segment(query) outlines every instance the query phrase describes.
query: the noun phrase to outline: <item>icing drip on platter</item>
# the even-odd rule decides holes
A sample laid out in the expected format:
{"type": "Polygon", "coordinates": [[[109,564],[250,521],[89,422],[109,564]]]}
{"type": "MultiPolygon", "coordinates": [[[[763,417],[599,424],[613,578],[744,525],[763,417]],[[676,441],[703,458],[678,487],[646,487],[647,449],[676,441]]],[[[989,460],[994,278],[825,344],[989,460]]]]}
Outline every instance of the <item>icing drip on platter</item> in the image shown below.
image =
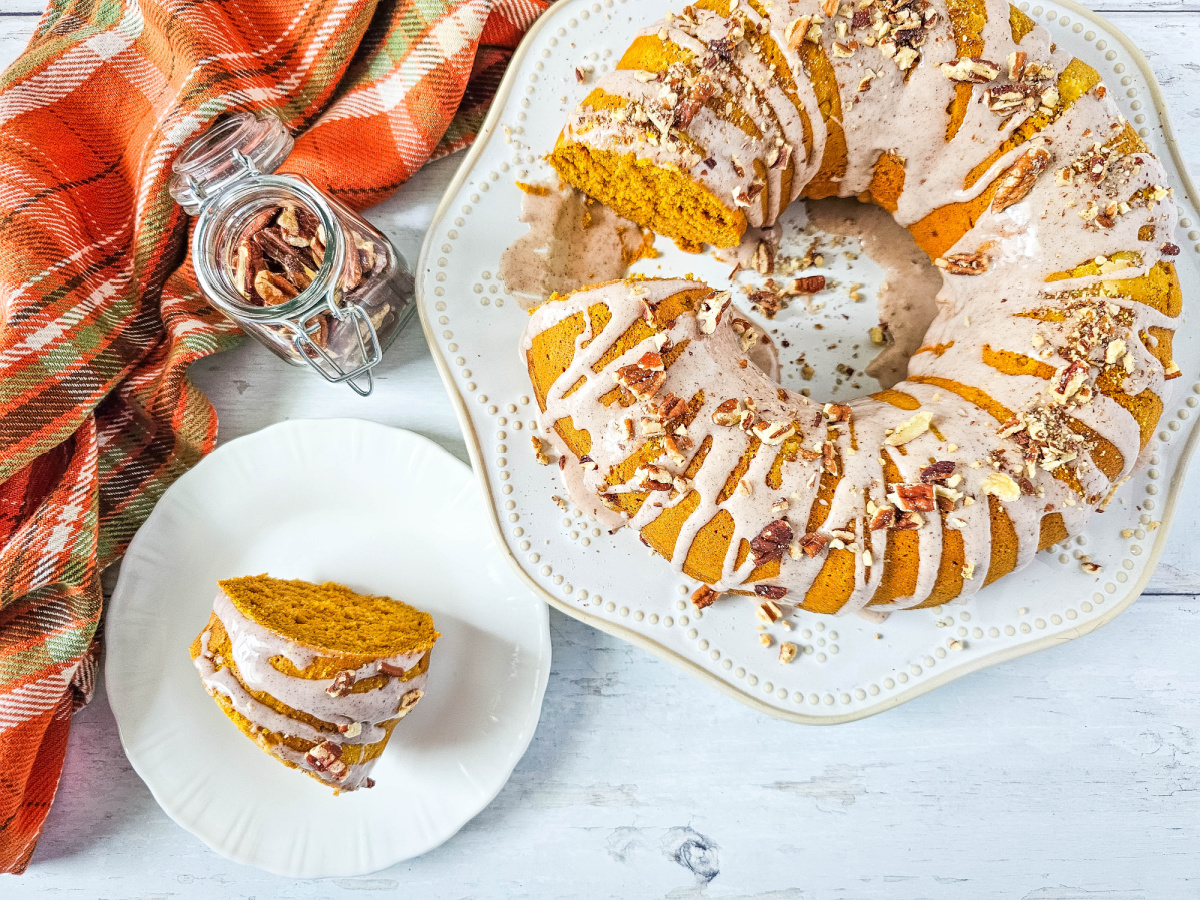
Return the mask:
{"type": "Polygon", "coordinates": [[[625,277],[629,266],[638,259],[653,254],[653,236],[572,188],[556,182],[520,186],[523,192],[520,220],[531,228],[504,251],[500,263],[499,276],[524,309],[535,308],[555,293],[567,293],[585,286],[625,277]]]}

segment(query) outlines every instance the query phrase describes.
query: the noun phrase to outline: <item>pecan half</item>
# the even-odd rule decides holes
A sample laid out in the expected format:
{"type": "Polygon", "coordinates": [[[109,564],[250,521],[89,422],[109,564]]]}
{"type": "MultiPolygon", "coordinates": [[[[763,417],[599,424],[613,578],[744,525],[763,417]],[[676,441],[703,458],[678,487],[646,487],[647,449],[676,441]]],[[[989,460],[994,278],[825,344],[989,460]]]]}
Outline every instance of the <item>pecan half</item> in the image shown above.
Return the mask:
{"type": "Polygon", "coordinates": [[[272,306],[283,304],[299,295],[299,290],[283,276],[266,269],[262,269],[256,275],[254,281],[254,289],[265,305],[272,306]]]}
{"type": "Polygon", "coordinates": [[[1042,147],[1036,147],[1031,149],[1021,156],[1001,177],[991,205],[994,212],[1000,212],[1021,201],[1029,194],[1037,178],[1050,164],[1052,157],[1048,150],[1042,147]]]}

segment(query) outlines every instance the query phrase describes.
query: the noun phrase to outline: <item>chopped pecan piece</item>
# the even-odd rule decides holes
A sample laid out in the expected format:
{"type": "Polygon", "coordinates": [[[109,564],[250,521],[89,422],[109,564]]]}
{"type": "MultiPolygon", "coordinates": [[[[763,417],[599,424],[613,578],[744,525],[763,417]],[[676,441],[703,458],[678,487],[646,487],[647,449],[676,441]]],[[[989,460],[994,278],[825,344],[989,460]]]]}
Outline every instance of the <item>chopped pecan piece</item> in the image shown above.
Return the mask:
{"type": "Polygon", "coordinates": [[[336,674],[332,682],[324,691],[331,697],[336,698],[343,697],[350,693],[356,679],[353,671],[341,671],[336,674]]]}
{"type": "Polygon", "coordinates": [[[934,259],[934,265],[953,275],[979,275],[987,272],[990,267],[991,256],[977,251],[973,253],[958,253],[934,259]]]}
{"type": "Polygon", "coordinates": [[[985,479],[981,487],[983,493],[995,496],[1001,501],[1010,502],[1017,500],[1021,495],[1020,487],[1014,479],[1002,472],[994,472],[985,479]]]}
{"type": "Polygon", "coordinates": [[[997,78],[1001,71],[1001,65],[978,57],[962,57],[941,66],[942,71],[947,78],[957,82],[980,83],[987,83],[997,78]]]}
{"type": "Polygon", "coordinates": [[[700,326],[701,334],[713,334],[721,315],[730,304],[732,295],[730,291],[714,291],[713,293],[701,300],[697,307],[696,316],[700,326]]]}
{"type": "Polygon", "coordinates": [[[751,427],[752,433],[768,446],[778,446],[796,433],[795,425],[789,421],[778,421],[758,420],[751,427]]]}
{"type": "Polygon", "coordinates": [[[797,657],[798,649],[796,644],[791,642],[781,642],[779,652],[779,659],[781,663],[786,664],[791,663],[797,657]]]}
{"type": "Polygon", "coordinates": [[[1037,88],[1031,85],[1013,83],[989,87],[985,93],[985,101],[991,111],[1004,115],[1013,112],[1028,101],[1039,97],[1040,92],[1037,88]]]}
{"type": "Polygon", "coordinates": [[[1090,366],[1085,362],[1076,360],[1059,368],[1053,377],[1048,390],[1050,402],[1055,405],[1065,403],[1079,392],[1087,380],[1090,373],[1090,366]]]}
{"type": "Polygon", "coordinates": [[[642,465],[637,468],[634,475],[634,482],[642,489],[652,491],[670,491],[673,487],[673,477],[670,471],[663,467],[651,463],[642,465]]]}
{"type": "Polygon", "coordinates": [[[697,609],[703,609],[709,607],[719,598],[720,594],[708,585],[701,585],[691,596],[691,601],[697,609]]]}
{"type": "Polygon", "coordinates": [[[651,398],[662,388],[666,380],[665,368],[661,356],[657,353],[645,353],[639,362],[621,367],[617,370],[614,376],[619,384],[627,389],[637,398],[647,400],[651,398]]]}
{"type": "Polygon", "coordinates": [[[424,695],[423,691],[419,689],[413,689],[404,694],[401,698],[398,709],[398,717],[403,718],[411,711],[424,695]]]}
{"type": "Polygon", "coordinates": [[[836,476],[840,474],[838,463],[839,459],[836,446],[832,441],[825,441],[822,446],[822,471],[827,474],[836,476]]]}
{"type": "Polygon", "coordinates": [[[932,420],[932,413],[925,411],[919,411],[911,417],[903,422],[889,433],[884,442],[890,446],[900,446],[905,444],[928,431],[932,420]]]}
{"type": "Polygon", "coordinates": [[[1008,73],[1010,80],[1017,81],[1022,77],[1027,59],[1027,53],[1023,51],[1016,51],[1009,54],[1007,59],[1008,73]]]}
{"type": "Polygon", "coordinates": [[[782,612],[772,599],[768,599],[756,608],[756,614],[764,623],[769,625],[778,621],[782,616],[782,612]]]}
{"type": "Polygon", "coordinates": [[[769,319],[773,319],[784,306],[783,299],[777,292],[769,290],[756,290],[751,292],[747,296],[751,303],[753,309],[757,310],[769,319]]]}
{"type": "Polygon", "coordinates": [[[745,413],[739,410],[739,401],[735,399],[730,399],[721,403],[713,413],[711,417],[714,424],[723,427],[737,427],[742,423],[745,413]]]}
{"type": "Polygon", "coordinates": [[[918,512],[913,511],[899,513],[892,527],[895,530],[914,530],[918,529],[924,524],[924,520],[918,512]]]}
{"type": "MultiPolygon", "coordinates": [[[[785,169],[789,166],[794,151],[790,144],[785,143],[775,147],[770,153],[768,159],[768,165],[773,169],[785,169]]],[[[774,258],[775,250],[774,245],[770,245],[771,261],[770,271],[766,272],[759,271],[763,274],[770,274],[774,269],[774,258]]]]}
{"type": "Polygon", "coordinates": [[[818,293],[826,288],[826,277],[823,275],[811,275],[794,279],[791,288],[792,293],[809,295],[818,293]]]}
{"type": "Polygon", "coordinates": [[[829,423],[845,422],[850,420],[852,415],[852,408],[845,404],[825,403],[822,409],[823,416],[829,423]]]}
{"type": "Polygon", "coordinates": [[[782,600],[788,593],[788,589],[781,586],[767,585],[761,584],[755,586],[755,594],[772,601],[782,600]]]}
{"type": "Polygon", "coordinates": [[[815,532],[805,534],[800,537],[798,542],[801,550],[810,558],[814,558],[819,554],[827,547],[831,540],[829,536],[815,532]]]}
{"type": "Polygon", "coordinates": [[[950,460],[934,461],[932,464],[920,470],[920,477],[923,482],[944,484],[947,479],[954,474],[956,463],[950,460]]]}
{"type": "Polygon", "coordinates": [[[781,559],[793,537],[793,532],[789,523],[784,519],[779,519],[767,525],[758,536],[751,541],[751,548],[756,567],[770,561],[781,559]]]}
{"type": "Polygon", "coordinates": [[[785,37],[789,50],[794,51],[798,50],[803,43],[810,29],[812,22],[812,16],[802,16],[790,22],[785,31],[785,37]]]}
{"type": "Polygon", "coordinates": [[[672,392],[669,392],[659,404],[658,413],[664,424],[664,428],[669,431],[674,430],[672,426],[678,424],[675,420],[682,419],[689,411],[688,404],[672,392]]]}
{"type": "Polygon", "coordinates": [[[877,509],[872,518],[869,525],[869,529],[873,531],[885,529],[892,527],[895,521],[895,509],[889,505],[877,509]]]}
{"type": "Polygon", "coordinates": [[[340,761],[342,754],[342,746],[334,742],[328,740],[316,744],[308,750],[304,758],[306,763],[315,770],[321,772],[329,770],[333,764],[340,761]]]}
{"type": "Polygon", "coordinates": [[[716,86],[707,75],[701,75],[694,86],[683,96],[674,111],[674,125],[679,128],[686,128],[707,102],[716,92],[716,86]]]}
{"type": "Polygon", "coordinates": [[[904,512],[932,512],[936,506],[934,488],[932,484],[924,483],[918,484],[896,483],[893,486],[893,494],[889,495],[889,500],[900,510],[904,512]]]}

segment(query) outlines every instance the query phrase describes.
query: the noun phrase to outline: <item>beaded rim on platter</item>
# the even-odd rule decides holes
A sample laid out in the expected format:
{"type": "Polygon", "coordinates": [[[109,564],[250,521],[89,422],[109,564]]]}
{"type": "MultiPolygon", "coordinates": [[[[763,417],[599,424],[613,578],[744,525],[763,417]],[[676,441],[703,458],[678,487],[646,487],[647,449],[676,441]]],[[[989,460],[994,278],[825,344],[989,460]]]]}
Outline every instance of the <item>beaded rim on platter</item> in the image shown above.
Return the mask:
{"type": "MultiPolygon", "coordinates": [[[[1085,532],[1039,554],[1029,566],[996,582],[963,604],[894,614],[882,625],[856,617],[833,617],[797,612],[784,639],[801,646],[795,663],[781,665],[777,645],[764,649],[752,624],[753,599],[733,597],[701,613],[686,601],[697,584],[648,554],[632,533],[606,534],[551,498],[563,493],[554,470],[537,464],[530,446],[536,408],[517,347],[526,316],[496,275],[501,252],[526,227],[518,221],[521,194],[515,182],[539,177],[540,158],[550,149],[569,109],[591,88],[592,77],[610,69],[638,28],[683,4],[676,0],[568,0],[554,5],[531,30],[516,54],[478,139],[448,189],[426,237],[418,266],[418,306],[427,338],[454,404],[502,546],[519,574],[549,603],[565,613],[647,649],[759,711],[804,724],[834,724],[875,714],[979,669],[1081,636],[1116,617],[1143,591],[1165,543],[1180,482],[1196,441],[1195,418],[1200,401],[1200,338],[1181,316],[1175,355],[1183,368],[1149,449],[1149,465],[1127,482],[1103,516],[1095,516],[1085,532]],[[1097,574],[1083,570],[1081,556],[1104,564],[1097,574]]],[[[1196,196],[1172,137],[1160,91],[1142,54],[1110,22],[1069,0],[1050,6],[1015,4],[1051,32],[1056,43],[1099,70],[1126,117],[1164,162],[1181,216],[1176,263],[1185,297],[1200,297],[1200,218],[1188,198],[1196,196]]],[[[700,266],[667,246],[663,270],[680,274],[700,266]]]]}

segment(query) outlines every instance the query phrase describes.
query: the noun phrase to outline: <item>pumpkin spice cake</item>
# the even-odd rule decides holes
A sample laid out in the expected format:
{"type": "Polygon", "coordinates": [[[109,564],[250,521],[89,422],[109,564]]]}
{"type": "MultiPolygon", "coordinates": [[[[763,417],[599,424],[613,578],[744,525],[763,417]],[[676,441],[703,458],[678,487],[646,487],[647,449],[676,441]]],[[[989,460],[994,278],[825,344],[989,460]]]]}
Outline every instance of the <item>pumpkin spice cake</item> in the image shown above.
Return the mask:
{"type": "Polygon", "coordinates": [[[439,636],[430,615],[392,598],[361,594],[336,583],[315,584],[260,575],[222,580],[209,622],[189,648],[206,689],[227,716],[262,749],[281,761],[342,792],[374,785],[369,773],[395,727],[423,697],[432,647],[439,636]]]}
{"type": "Polygon", "coordinates": [[[851,197],[880,206],[903,225],[942,273],[937,314],[896,386],[846,403],[818,403],[781,385],[753,363],[754,331],[730,304],[730,295],[689,278],[614,281],[553,298],[531,314],[521,350],[540,409],[539,428],[557,457],[572,501],[611,527],[630,526],[677,570],[703,583],[692,600],[703,608],[724,592],[744,593],[822,613],[926,608],[969,596],[1080,529],[1144,463],[1172,379],[1180,375],[1171,342],[1183,302],[1174,267],[1177,216],[1163,167],[1118,110],[1096,70],[1053,45],[1046,31],[1003,0],[702,0],[646,28],[571,116],[550,157],[561,178],[632,221],[689,246],[736,247],[753,228],[767,228],[795,198],[851,197]]]}

